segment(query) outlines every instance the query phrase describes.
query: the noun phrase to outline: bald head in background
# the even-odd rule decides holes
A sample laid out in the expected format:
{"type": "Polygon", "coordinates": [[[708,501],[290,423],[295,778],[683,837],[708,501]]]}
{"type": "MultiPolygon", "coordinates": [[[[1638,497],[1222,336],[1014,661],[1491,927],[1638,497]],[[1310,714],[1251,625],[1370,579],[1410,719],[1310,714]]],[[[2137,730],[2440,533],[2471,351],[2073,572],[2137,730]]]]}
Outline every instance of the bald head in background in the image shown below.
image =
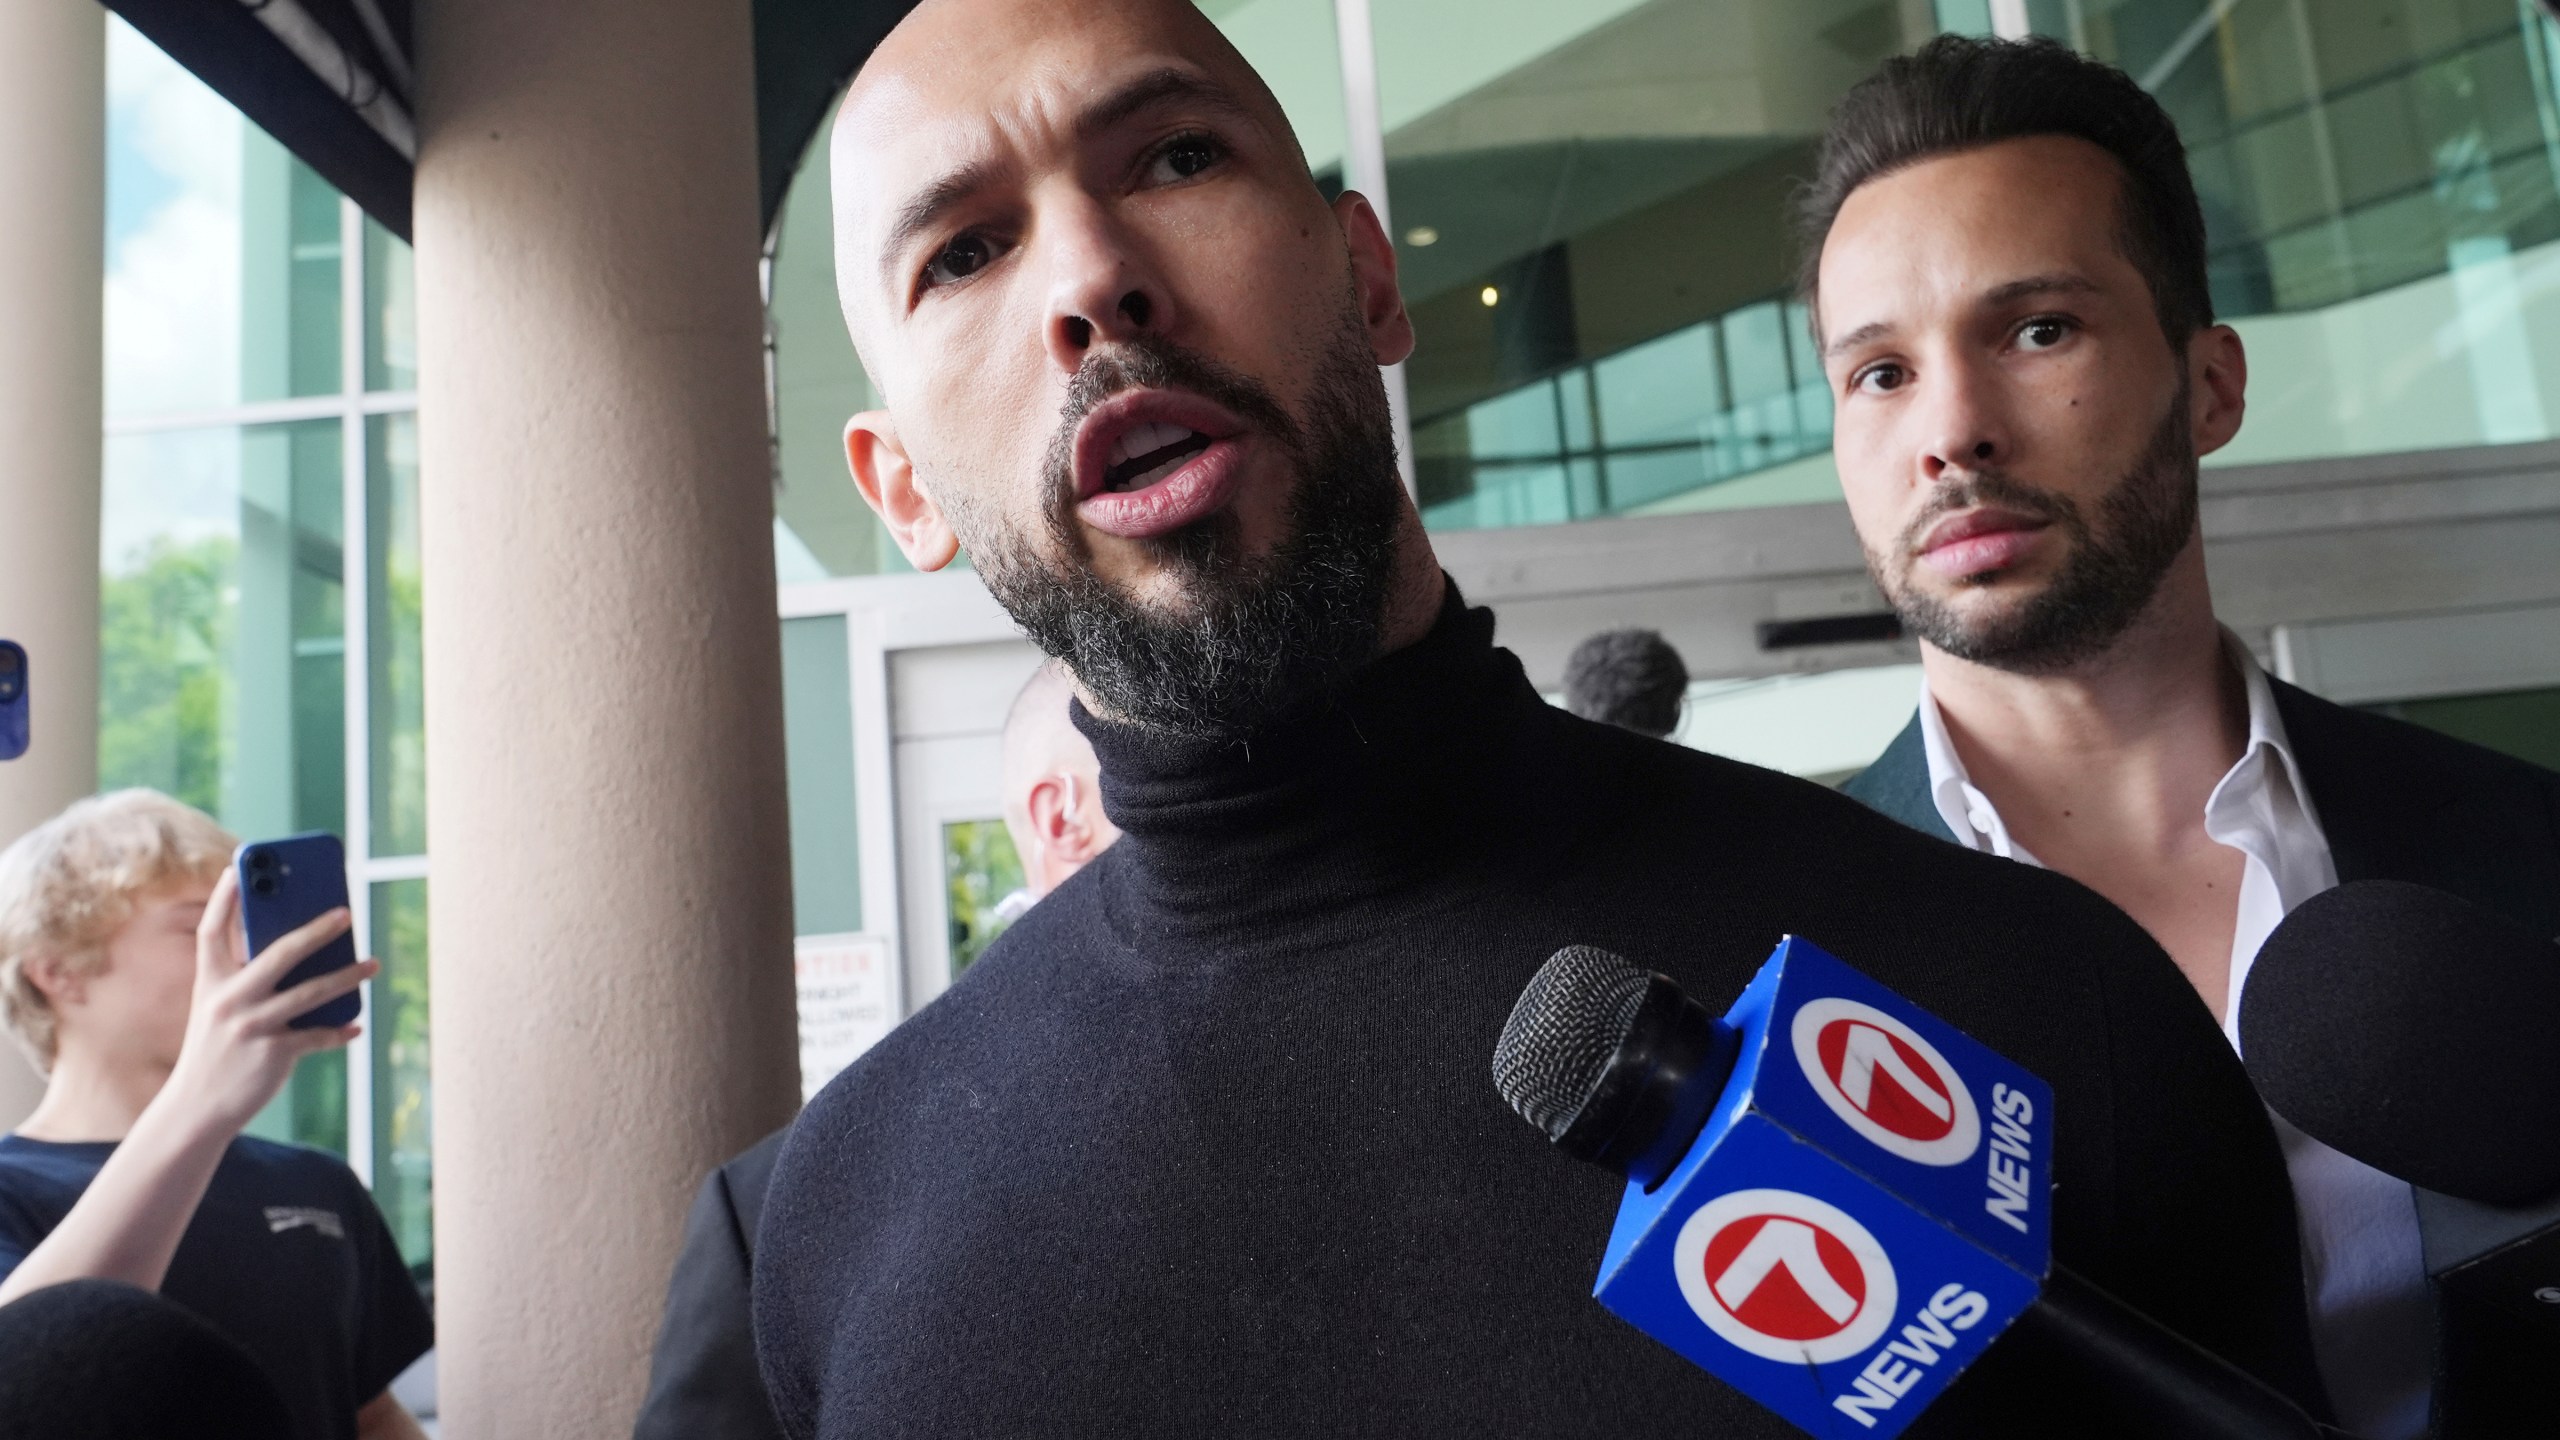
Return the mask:
{"type": "Polygon", "coordinates": [[[1120,834],[1102,809],[1098,762],[1092,747],[1073,724],[1069,707],[1075,693],[1071,679],[1054,661],[1041,665],[1020,691],[1008,713],[1002,740],[1002,780],[1005,823],[1020,859],[1026,888],[1034,899],[1043,897],[1109,846],[1120,834]]]}

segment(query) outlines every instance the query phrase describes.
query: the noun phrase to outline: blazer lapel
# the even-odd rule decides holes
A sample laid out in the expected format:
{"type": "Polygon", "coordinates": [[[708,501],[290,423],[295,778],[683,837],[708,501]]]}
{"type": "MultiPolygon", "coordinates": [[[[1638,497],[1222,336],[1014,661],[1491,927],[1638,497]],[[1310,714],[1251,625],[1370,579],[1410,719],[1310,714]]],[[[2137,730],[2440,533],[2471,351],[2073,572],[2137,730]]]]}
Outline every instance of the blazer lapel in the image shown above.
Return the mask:
{"type": "Polygon", "coordinates": [[[2291,744],[2342,882],[2391,878],[2461,895],[2545,934],[2560,928],[2560,865],[2539,785],[2482,769],[2479,759],[2506,768],[2505,757],[2469,758],[2469,748],[2417,727],[2337,706],[2277,680],[2272,688],[2291,744]]]}
{"type": "Polygon", "coordinates": [[[1910,722],[1872,764],[1843,784],[1840,790],[1875,810],[1914,829],[1953,843],[1955,838],[1938,811],[1930,793],[1928,766],[1919,718],[1916,710],[1910,722]]]}

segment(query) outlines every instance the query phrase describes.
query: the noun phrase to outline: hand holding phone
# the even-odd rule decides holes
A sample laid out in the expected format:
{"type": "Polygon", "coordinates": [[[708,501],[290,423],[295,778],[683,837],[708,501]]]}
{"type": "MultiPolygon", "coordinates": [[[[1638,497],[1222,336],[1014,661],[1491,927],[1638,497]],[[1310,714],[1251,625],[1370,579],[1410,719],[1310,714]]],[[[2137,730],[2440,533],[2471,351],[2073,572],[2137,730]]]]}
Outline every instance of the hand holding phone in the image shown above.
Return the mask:
{"type": "MultiPolygon", "coordinates": [[[[338,838],[325,832],[311,832],[282,839],[243,845],[236,858],[242,922],[250,955],[261,955],[290,933],[331,912],[348,908],[344,854],[338,838]]],[[[280,991],[358,962],[352,933],[344,930],[298,963],[275,984],[280,991]]],[[[336,1027],[354,1022],[360,1011],[360,997],[352,990],[290,1020],[293,1028],[336,1027]]]]}
{"type": "Polygon", "coordinates": [[[218,880],[197,931],[197,966],[187,1032],[171,1077],[151,1104],[201,1118],[226,1137],[235,1134],[281,1090],[301,1056],[346,1045],[361,1032],[356,1025],[315,1026],[299,1024],[311,1014],[337,1007],[354,1014],[356,988],[379,969],[377,962],[335,967],[295,985],[286,978],[332,944],[345,943],[351,919],[343,909],[330,910],[250,953],[240,920],[241,880],[236,866],[218,880]]]}

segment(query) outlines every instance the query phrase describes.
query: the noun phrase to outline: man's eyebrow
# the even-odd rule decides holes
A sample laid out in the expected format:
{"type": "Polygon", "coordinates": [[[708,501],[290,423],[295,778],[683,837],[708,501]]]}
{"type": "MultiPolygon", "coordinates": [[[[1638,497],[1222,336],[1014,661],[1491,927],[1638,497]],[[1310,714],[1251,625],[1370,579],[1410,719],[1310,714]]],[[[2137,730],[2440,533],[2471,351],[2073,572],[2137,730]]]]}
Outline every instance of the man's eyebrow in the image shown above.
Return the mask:
{"type": "MultiPolygon", "coordinates": [[[[1998,309],[2034,296],[2101,293],[2102,287],[2085,276],[2069,272],[2055,272],[2008,281],[1984,292],[1977,304],[1984,308],[1998,309]]],[[[1826,342],[1822,350],[1823,359],[1828,360],[1843,352],[1863,346],[1891,332],[1895,327],[1888,321],[1875,321],[1858,327],[1826,342]]]]}
{"type": "MultiPolygon", "coordinates": [[[[1161,105],[1188,102],[1249,121],[1251,114],[1229,89],[1192,71],[1166,65],[1135,77],[1079,113],[1074,125],[1079,136],[1090,136],[1111,128],[1144,111],[1161,105]]],[[[1003,166],[992,158],[965,163],[930,182],[900,206],[890,224],[882,248],[882,268],[893,288],[897,282],[894,267],[918,236],[933,229],[944,214],[993,182],[1003,166]]]]}
{"type": "Polygon", "coordinates": [[[2050,294],[2099,294],[2102,288],[2093,280],[2074,272],[2055,272],[2025,277],[2006,282],[1984,293],[1979,303],[1987,307],[2000,307],[2031,296],[2050,294]]]}
{"type": "Polygon", "coordinates": [[[1080,137],[1088,137],[1107,130],[1150,108],[1183,101],[1216,110],[1238,119],[1250,119],[1250,113],[1228,88],[1194,71],[1168,66],[1140,74],[1080,112],[1075,127],[1080,137]]]}
{"type": "Polygon", "coordinates": [[[992,183],[1002,168],[992,157],[968,162],[936,178],[912,195],[896,212],[882,247],[881,264],[885,277],[896,288],[895,269],[909,246],[921,234],[934,228],[946,213],[992,183]]]}
{"type": "Polygon", "coordinates": [[[1826,361],[1841,353],[1864,345],[1890,332],[1893,327],[1888,321],[1874,321],[1856,328],[1828,341],[1823,347],[1822,356],[1826,361]]]}

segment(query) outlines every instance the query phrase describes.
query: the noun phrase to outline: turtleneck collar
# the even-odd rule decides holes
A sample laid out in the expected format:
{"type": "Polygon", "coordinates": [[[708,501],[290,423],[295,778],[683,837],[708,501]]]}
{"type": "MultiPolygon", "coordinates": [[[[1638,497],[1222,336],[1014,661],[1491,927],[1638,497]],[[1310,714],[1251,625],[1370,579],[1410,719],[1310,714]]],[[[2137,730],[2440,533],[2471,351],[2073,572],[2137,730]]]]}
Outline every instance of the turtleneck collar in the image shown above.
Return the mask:
{"type": "Polygon", "coordinates": [[[1487,858],[1518,861],[1522,829],[1549,823],[1531,794],[1560,779],[1521,761],[1548,709],[1510,653],[1493,646],[1493,613],[1468,607],[1452,582],[1434,626],[1420,641],[1369,664],[1323,709],[1278,723],[1241,740],[1203,740],[1095,717],[1077,703],[1072,714],[1099,757],[1103,803],[1123,837],[1097,861],[1107,914],[1123,939],[1145,953],[1165,945],[1196,954],[1289,951],[1358,936],[1381,922],[1444,902],[1447,877],[1465,873],[1481,884],[1487,858]]]}

